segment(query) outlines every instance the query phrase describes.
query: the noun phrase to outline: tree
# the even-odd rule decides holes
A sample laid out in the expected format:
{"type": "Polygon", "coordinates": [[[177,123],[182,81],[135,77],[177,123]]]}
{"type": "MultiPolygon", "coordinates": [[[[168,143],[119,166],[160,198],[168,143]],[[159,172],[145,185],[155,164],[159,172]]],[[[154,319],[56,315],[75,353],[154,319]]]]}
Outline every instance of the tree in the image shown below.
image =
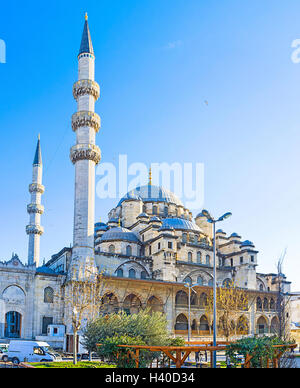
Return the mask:
{"type": "Polygon", "coordinates": [[[290,334],[289,325],[290,323],[288,317],[288,308],[290,301],[290,297],[284,292],[283,283],[284,276],[283,273],[283,262],[285,258],[286,254],[286,248],[278,259],[277,264],[277,279],[278,287],[276,309],[278,317],[279,322],[278,329],[278,333],[276,333],[280,339],[285,340],[289,340],[290,334]]]}
{"type": "Polygon", "coordinates": [[[77,365],[77,338],[78,334],[83,327],[83,323],[88,322],[98,316],[100,311],[103,306],[102,299],[102,293],[104,285],[103,277],[102,273],[97,273],[93,265],[87,264],[76,269],[74,268],[70,276],[64,284],[62,288],[62,293],[59,297],[64,301],[66,313],[64,319],[66,325],[71,325],[73,333],[73,363],[77,365]]]}
{"type": "Polygon", "coordinates": [[[149,308],[146,309],[140,311],[136,314],[127,314],[123,312],[101,315],[92,321],[89,321],[83,331],[83,345],[90,351],[97,351],[97,344],[102,343],[106,338],[115,336],[116,335],[126,335],[133,338],[138,337],[148,345],[158,345],[169,344],[170,336],[167,326],[167,322],[165,314],[158,312],[151,312],[149,308]]]}
{"type": "MultiPolygon", "coordinates": [[[[219,323],[219,327],[228,341],[231,336],[236,334],[238,328],[245,328],[248,324],[245,316],[241,315],[241,311],[248,311],[248,297],[244,290],[237,288],[233,282],[228,282],[226,287],[217,288],[216,302],[217,308],[217,318],[219,323]]],[[[205,313],[210,324],[212,324],[213,316],[213,290],[208,295],[205,307],[205,313]]]]}

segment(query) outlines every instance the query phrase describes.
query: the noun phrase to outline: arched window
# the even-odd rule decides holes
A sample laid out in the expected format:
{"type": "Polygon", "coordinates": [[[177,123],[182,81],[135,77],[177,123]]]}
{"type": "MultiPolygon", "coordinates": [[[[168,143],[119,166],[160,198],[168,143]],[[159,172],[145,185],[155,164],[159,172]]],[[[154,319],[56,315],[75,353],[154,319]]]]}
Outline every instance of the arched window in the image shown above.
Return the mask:
{"type": "Polygon", "coordinates": [[[153,209],[153,214],[156,215],[158,214],[158,209],[156,205],[154,205],[152,209],[153,209]]]}
{"type": "Polygon", "coordinates": [[[260,291],[264,291],[264,287],[263,284],[260,284],[259,287],[260,291]]]}
{"type": "Polygon", "coordinates": [[[117,277],[123,277],[124,273],[123,274],[123,269],[121,268],[120,267],[117,271],[117,277]]]}
{"type": "Polygon", "coordinates": [[[101,301],[100,314],[106,315],[108,314],[117,313],[119,309],[119,305],[117,297],[112,293],[111,293],[104,295],[104,296],[101,301]]]}
{"type": "Polygon", "coordinates": [[[123,303],[123,307],[124,311],[128,314],[134,314],[139,312],[142,306],[142,304],[139,298],[135,295],[133,294],[129,294],[125,299],[123,303]]]}
{"type": "Polygon", "coordinates": [[[210,256],[208,255],[206,255],[206,265],[210,265],[210,256]]]}
{"type": "Polygon", "coordinates": [[[193,262],[193,256],[192,252],[188,252],[188,262],[191,263],[193,262]]]}
{"type": "Polygon", "coordinates": [[[146,271],[142,271],[141,274],[141,279],[147,279],[147,275],[146,271]]]}
{"type": "Polygon", "coordinates": [[[182,240],[184,243],[187,242],[187,233],[183,233],[182,236],[182,240]]]}
{"type": "Polygon", "coordinates": [[[270,303],[270,310],[274,311],[275,309],[275,302],[273,298],[271,298],[270,303]]]}
{"type": "Polygon", "coordinates": [[[203,286],[203,278],[200,276],[198,276],[197,279],[197,283],[199,286],[203,286]]]}
{"type": "Polygon", "coordinates": [[[132,254],[132,247],[129,245],[127,245],[126,250],[126,254],[127,256],[131,256],[132,254]]]}
{"type": "Polygon", "coordinates": [[[188,320],[184,314],[179,314],[181,315],[177,316],[175,326],[175,330],[188,330],[188,320]]]}
{"type": "Polygon", "coordinates": [[[200,331],[209,331],[209,326],[207,318],[205,315],[203,315],[200,320],[200,325],[199,327],[200,331]]]}
{"type": "Polygon", "coordinates": [[[50,287],[48,287],[44,289],[44,302],[47,303],[53,303],[54,297],[54,290],[50,287]]]}
{"type": "Polygon", "coordinates": [[[189,283],[187,284],[192,285],[192,280],[189,276],[184,279],[184,283],[189,283]]]}
{"type": "Polygon", "coordinates": [[[280,330],[279,329],[279,321],[277,317],[273,317],[271,321],[271,325],[270,330],[272,334],[276,334],[278,335],[280,330]]]}
{"type": "Polygon", "coordinates": [[[207,306],[207,295],[206,293],[202,293],[200,296],[200,308],[205,308],[203,307],[207,306]]]}
{"type": "Polygon", "coordinates": [[[129,278],[133,278],[132,279],[136,278],[136,271],[134,269],[130,269],[129,272],[129,278]]]}
{"type": "Polygon", "coordinates": [[[266,317],[261,316],[257,321],[257,334],[267,334],[269,330],[268,329],[268,324],[266,319],[264,318],[266,317]]]}
{"type": "Polygon", "coordinates": [[[260,297],[258,297],[256,302],[256,306],[257,310],[260,310],[261,312],[262,308],[262,302],[260,297]]]}
{"type": "Polygon", "coordinates": [[[200,264],[201,264],[201,253],[199,250],[197,253],[197,263],[200,264]]]}
{"type": "Polygon", "coordinates": [[[188,304],[188,297],[186,292],[182,290],[177,292],[175,300],[175,305],[183,306],[187,306],[188,304]]]}
{"type": "Polygon", "coordinates": [[[152,296],[148,299],[147,304],[147,308],[150,308],[150,312],[162,312],[164,311],[162,303],[161,303],[157,297],[153,296],[152,296]]]}
{"type": "Polygon", "coordinates": [[[115,247],[112,243],[109,247],[109,253],[115,253],[115,247]]]}
{"type": "Polygon", "coordinates": [[[268,299],[266,298],[264,298],[263,303],[263,307],[264,311],[268,311],[269,309],[268,299]]]}

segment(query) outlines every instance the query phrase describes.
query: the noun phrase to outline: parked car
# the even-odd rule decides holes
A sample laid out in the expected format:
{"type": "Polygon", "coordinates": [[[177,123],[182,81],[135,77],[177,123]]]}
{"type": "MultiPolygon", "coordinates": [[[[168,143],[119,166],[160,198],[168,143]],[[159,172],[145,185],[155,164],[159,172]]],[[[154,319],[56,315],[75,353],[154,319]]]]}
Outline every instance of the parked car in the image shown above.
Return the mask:
{"type": "Polygon", "coordinates": [[[49,351],[50,346],[48,343],[39,341],[14,340],[13,340],[11,340],[8,349],[7,355],[8,361],[12,361],[15,365],[25,361],[30,362],[50,362],[55,361],[55,355],[49,351]]]}
{"type": "Polygon", "coordinates": [[[0,344],[0,361],[2,361],[7,362],[8,358],[7,353],[8,349],[8,345],[4,345],[0,344]]]}

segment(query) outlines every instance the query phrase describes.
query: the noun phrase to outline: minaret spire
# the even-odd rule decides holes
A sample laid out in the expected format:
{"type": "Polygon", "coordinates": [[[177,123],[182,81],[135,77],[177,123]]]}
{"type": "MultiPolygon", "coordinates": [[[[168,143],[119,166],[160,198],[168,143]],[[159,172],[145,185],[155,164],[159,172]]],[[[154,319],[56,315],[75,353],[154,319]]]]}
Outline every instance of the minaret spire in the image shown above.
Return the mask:
{"type": "Polygon", "coordinates": [[[85,15],[85,20],[81,43],[79,53],[78,55],[85,53],[94,54],[92,42],[89,28],[87,12],[85,15]]]}
{"type": "Polygon", "coordinates": [[[73,95],[77,103],[77,113],[73,114],[72,119],[72,128],[76,135],[76,145],[71,148],[70,156],[71,160],[75,167],[75,190],[73,240],[72,261],[71,266],[75,269],[84,266],[88,263],[94,264],[94,241],[95,197],[95,166],[100,162],[101,156],[100,148],[95,145],[96,134],[100,128],[100,118],[94,111],[95,102],[99,98],[100,92],[99,86],[94,80],[94,66],[95,58],[86,14],[84,27],[80,49],[78,57],[78,80],[73,87],[73,95]]]}
{"type": "Polygon", "coordinates": [[[31,203],[27,207],[27,211],[30,217],[29,225],[26,226],[26,231],[29,236],[28,257],[28,264],[31,265],[36,264],[38,267],[40,256],[40,236],[43,234],[44,230],[40,223],[40,218],[44,211],[44,207],[41,203],[41,196],[44,192],[44,187],[42,184],[42,157],[40,141],[40,136],[38,136],[38,140],[36,148],[35,156],[33,162],[33,167],[32,182],[29,187],[29,191],[31,195],[31,203]]]}

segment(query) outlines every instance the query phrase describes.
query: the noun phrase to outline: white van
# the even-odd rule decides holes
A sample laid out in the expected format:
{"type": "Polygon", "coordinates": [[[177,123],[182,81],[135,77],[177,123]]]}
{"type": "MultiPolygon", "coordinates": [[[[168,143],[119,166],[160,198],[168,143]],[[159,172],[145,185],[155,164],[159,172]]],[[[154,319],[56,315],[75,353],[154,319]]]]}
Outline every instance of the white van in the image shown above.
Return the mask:
{"type": "Polygon", "coordinates": [[[25,361],[30,362],[51,362],[55,360],[55,356],[48,351],[50,346],[48,343],[39,341],[14,340],[13,340],[11,340],[8,348],[7,359],[8,361],[12,361],[15,365],[25,361]]]}

